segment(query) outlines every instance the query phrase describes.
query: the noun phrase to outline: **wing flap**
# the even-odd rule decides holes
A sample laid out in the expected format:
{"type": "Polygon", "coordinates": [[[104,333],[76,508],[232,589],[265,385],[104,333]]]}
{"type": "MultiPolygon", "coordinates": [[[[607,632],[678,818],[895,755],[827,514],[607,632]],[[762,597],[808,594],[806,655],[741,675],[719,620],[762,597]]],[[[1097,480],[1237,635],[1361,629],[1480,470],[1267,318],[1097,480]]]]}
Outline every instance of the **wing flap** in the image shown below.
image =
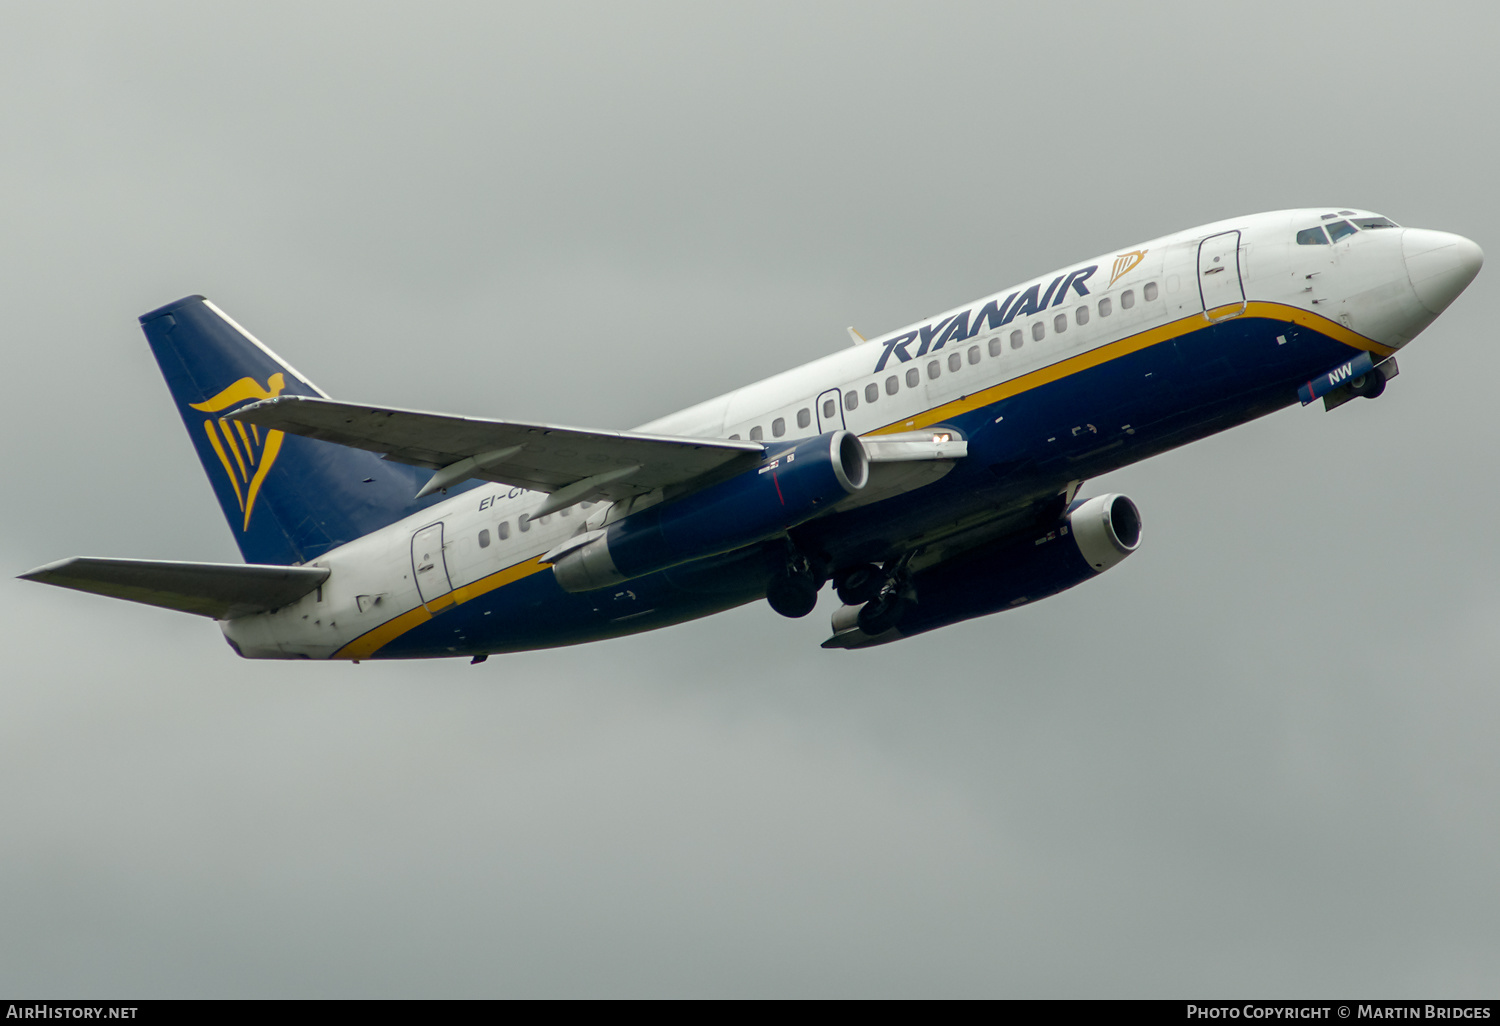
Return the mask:
{"type": "Polygon", "coordinates": [[[720,439],[675,437],[599,431],[384,408],[300,396],[269,399],[244,408],[230,417],[245,423],[384,454],[385,459],[433,469],[446,478],[457,474],[550,493],[593,478],[595,483],[583,498],[597,497],[616,500],[691,481],[706,483],[758,463],[765,451],[760,443],[720,439]]]}
{"type": "Polygon", "coordinates": [[[278,608],[298,600],[322,584],[330,574],[327,568],[246,564],[225,564],[74,556],[19,575],[23,579],[224,620],[278,608]]]}

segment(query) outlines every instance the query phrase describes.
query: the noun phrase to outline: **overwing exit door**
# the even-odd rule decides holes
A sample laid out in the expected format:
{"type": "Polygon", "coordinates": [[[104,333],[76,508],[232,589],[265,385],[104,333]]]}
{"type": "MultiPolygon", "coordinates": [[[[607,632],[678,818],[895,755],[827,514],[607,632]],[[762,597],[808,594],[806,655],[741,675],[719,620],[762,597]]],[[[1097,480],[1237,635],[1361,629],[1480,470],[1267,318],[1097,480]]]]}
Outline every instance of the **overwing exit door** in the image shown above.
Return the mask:
{"type": "Polygon", "coordinates": [[[1198,259],[1198,275],[1205,316],[1212,320],[1222,319],[1242,313],[1246,303],[1242,284],[1239,257],[1240,232],[1232,231],[1208,237],[1200,243],[1198,259]]]}
{"type": "Polygon", "coordinates": [[[845,428],[840,390],[835,388],[826,391],[819,395],[816,402],[816,411],[820,434],[845,428]]]}

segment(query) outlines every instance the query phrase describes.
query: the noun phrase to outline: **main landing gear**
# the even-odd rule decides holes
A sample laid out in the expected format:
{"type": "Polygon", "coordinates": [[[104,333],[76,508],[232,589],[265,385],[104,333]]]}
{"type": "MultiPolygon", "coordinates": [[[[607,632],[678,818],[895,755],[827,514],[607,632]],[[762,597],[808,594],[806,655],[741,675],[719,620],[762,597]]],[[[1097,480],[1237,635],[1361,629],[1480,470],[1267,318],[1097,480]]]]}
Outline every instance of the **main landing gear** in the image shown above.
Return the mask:
{"type": "Polygon", "coordinates": [[[803,554],[794,551],[789,556],[785,567],[771,578],[767,587],[766,598],[773,610],[783,616],[790,618],[800,618],[809,614],[816,605],[818,591],[824,581],[803,554]]]}
{"type": "Polygon", "coordinates": [[[883,633],[896,625],[907,605],[909,589],[906,582],[906,557],[884,568],[871,564],[862,565],[843,572],[835,578],[835,589],[840,599],[846,606],[859,606],[858,621],[861,630],[871,636],[883,633]]]}
{"type": "MultiPolygon", "coordinates": [[[[883,566],[862,564],[844,570],[834,576],[834,588],[840,601],[847,606],[859,607],[858,620],[860,628],[868,635],[878,635],[896,626],[912,597],[907,572],[908,555],[883,566]]],[[[816,605],[818,591],[826,578],[825,572],[798,550],[789,549],[785,565],[768,581],[766,598],[773,610],[782,616],[798,618],[808,615],[816,605]]]]}

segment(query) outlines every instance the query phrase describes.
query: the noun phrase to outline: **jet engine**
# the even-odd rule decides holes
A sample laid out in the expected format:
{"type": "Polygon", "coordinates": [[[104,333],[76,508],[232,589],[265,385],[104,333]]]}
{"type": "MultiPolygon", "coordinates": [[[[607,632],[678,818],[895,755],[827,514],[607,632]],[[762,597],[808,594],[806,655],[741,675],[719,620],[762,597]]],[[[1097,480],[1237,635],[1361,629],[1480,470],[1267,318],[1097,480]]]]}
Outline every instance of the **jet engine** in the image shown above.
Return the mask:
{"type": "Polygon", "coordinates": [[[977,550],[914,573],[902,588],[889,588],[884,596],[858,606],[844,605],[833,614],[833,636],[824,643],[825,648],[855,648],[882,644],[1048,597],[1091,579],[1122,561],[1139,547],[1142,523],[1136,505],[1124,495],[1109,494],[1074,503],[1057,524],[977,550]]]}
{"type": "Polygon", "coordinates": [[[699,491],[633,513],[603,529],[573,539],[541,558],[552,563],[557,581],[564,590],[575,593],[605,587],[691,561],[741,548],[781,533],[808,520],[865,486],[869,476],[869,458],[859,437],[842,430],[803,440],[780,451],[757,467],[699,491]]]}

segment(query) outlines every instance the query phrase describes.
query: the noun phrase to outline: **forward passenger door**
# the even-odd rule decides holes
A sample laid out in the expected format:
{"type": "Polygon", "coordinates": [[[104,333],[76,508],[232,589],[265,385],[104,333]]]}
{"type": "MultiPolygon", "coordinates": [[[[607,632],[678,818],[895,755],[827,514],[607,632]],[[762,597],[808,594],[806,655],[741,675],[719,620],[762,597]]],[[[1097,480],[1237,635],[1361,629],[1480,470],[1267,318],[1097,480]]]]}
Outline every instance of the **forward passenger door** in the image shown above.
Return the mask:
{"type": "Polygon", "coordinates": [[[1230,231],[1208,237],[1200,243],[1198,258],[1198,277],[1201,297],[1205,314],[1211,321],[1238,315],[1244,311],[1246,304],[1241,275],[1239,253],[1240,232],[1230,231]]]}

